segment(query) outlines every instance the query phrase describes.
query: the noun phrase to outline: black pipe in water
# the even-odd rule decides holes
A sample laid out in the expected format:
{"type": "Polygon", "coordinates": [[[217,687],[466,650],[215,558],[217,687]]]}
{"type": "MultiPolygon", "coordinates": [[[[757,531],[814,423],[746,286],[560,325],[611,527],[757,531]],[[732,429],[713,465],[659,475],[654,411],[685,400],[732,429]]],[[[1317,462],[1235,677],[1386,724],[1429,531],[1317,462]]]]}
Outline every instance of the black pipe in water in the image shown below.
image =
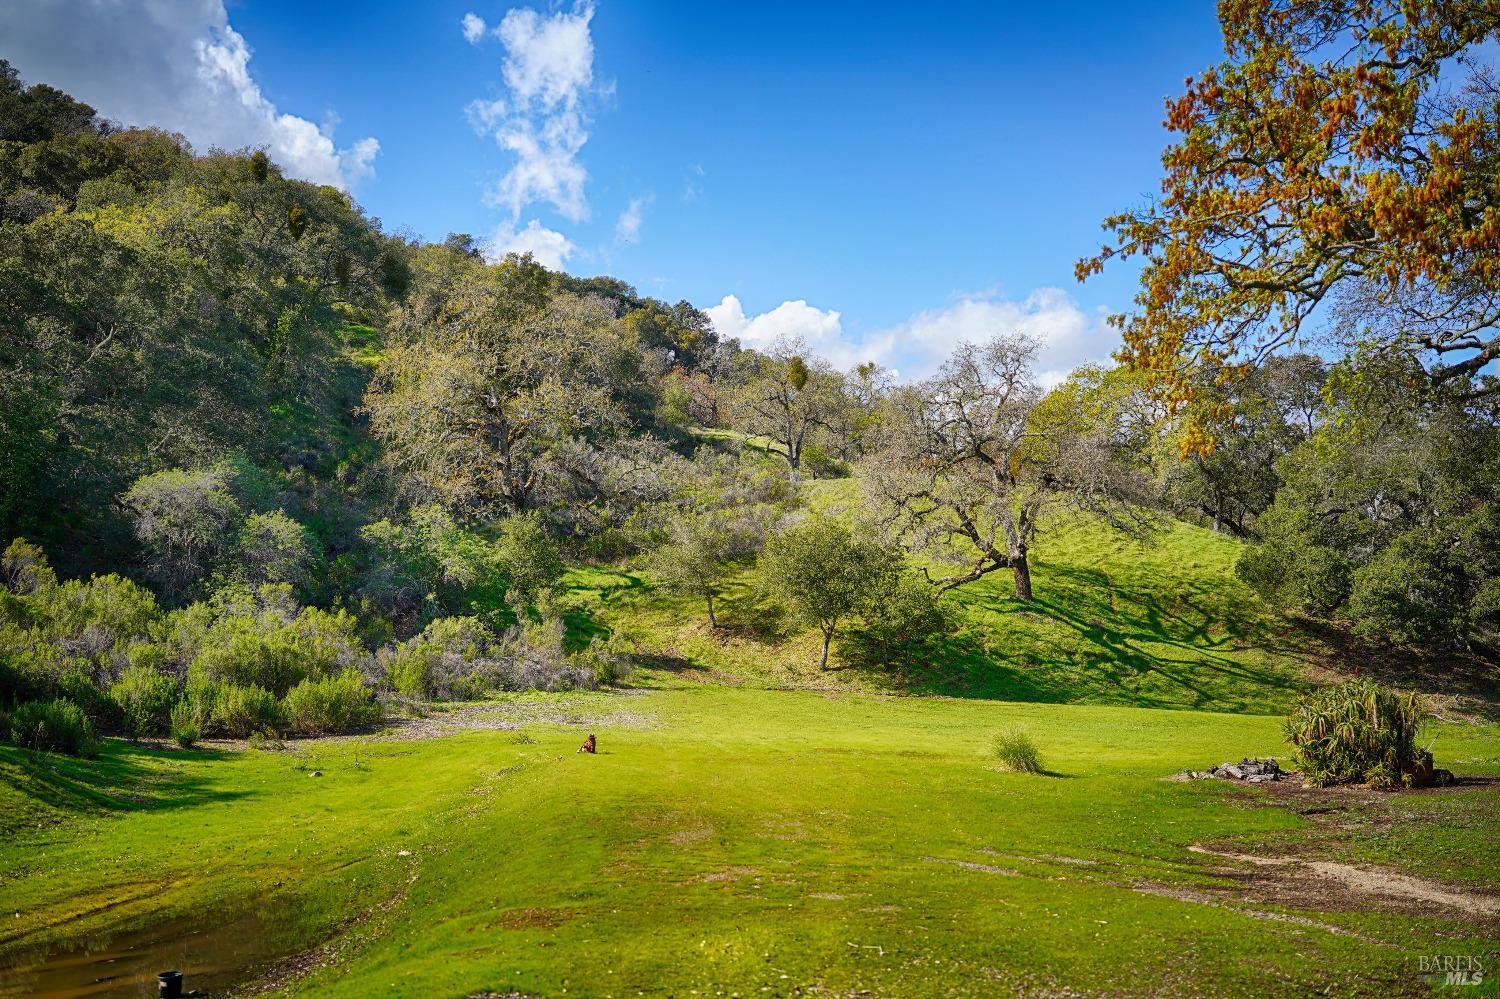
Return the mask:
{"type": "Polygon", "coordinates": [[[180,999],[183,995],[183,975],[181,971],[173,970],[159,973],[157,977],[159,988],[159,999],[180,999]]]}

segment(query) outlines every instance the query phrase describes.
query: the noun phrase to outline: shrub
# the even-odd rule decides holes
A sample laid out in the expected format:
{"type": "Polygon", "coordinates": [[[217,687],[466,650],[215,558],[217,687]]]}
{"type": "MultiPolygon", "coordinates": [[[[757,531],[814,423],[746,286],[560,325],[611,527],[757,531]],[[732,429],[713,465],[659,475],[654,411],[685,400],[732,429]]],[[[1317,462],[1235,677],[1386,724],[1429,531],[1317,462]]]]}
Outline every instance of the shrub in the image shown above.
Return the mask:
{"type": "Polygon", "coordinates": [[[281,696],[305,678],[332,675],[358,663],[366,655],[357,637],[357,621],[345,611],[328,612],[315,608],[304,608],[287,621],[279,611],[268,611],[253,617],[230,614],[210,626],[199,643],[193,669],[212,680],[264,687],[281,696]]]}
{"type": "Polygon", "coordinates": [[[379,612],[397,621],[402,634],[412,634],[425,618],[451,613],[468,606],[481,589],[497,585],[498,573],[493,549],[483,538],[456,525],[449,514],[437,505],[414,509],[405,522],[397,524],[383,519],[360,530],[367,558],[360,596],[379,612]]]}
{"type": "Polygon", "coordinates": [[[532,514],[511,516],[502,522],[495,548],[496,557],[504,570],[508,585],[507,600],[519,616],[528,608],[538,603],[543,593],[553,587],[562,576],[565,566],[556,544],[546,530],[539,516],[532,514]]]}
{"type": "Polygon", "coordinates": [[[215,717],[217,702],[223,686],[204,676],[201,672],[194,671],[189,673],[179,700],[173,714],[174,723],[180,709],[198,727],[201,736],[214,733],[217,721],[215,717]]]}
{"type": "Polygon", "coordinates": [[[187,701],[181,701],[172,707],[170,719],[170,730],[172,738],[181,748],[190,748],[203,736],[202,724],[195,706],[187,701]]]}
{"type": "Polygon", "coordinates": [[[213,722],[216,727],[230,737],[243,738],[259,732],[278,733],[285,728],[285,718],[282,706],[273,693],[259,686],[226,683],[219,686],[214,705],[213,722]]]}
{"type": "Polygon", "coordinates": [[[56,584],[56,577],[40,547],[20,538],[15,538],[0,556],[0,585],[17,594],[26,595],[49,588],[56,584]]]}
{"type": "Polygon", "coordinates": [[[853,474],[850,466],[815,444],[808,443],[803,449],[801,459],[801,469],[811,477],[818,479],[830,479],[847,477],[853,474]]]}
{"type": "Polygon", "coordinates": [[[121,497],[133,521],[136,534],[147,554],[149,571],[155,579],[176,594],[190,588],[222,562],[230,550],[244,513],[232,490],[231,474],[224,468],[192,470],[171,469],[140,477],[121,497]]]}
{"type": "Polygon", "coordinates": [[[56,646],[35,640],[35,636],[11,624],[0,625],[0,700],[15,701],[43,699],[55,693],[58,680],[65,667],[65,655],[56,646]]]}
{"type": "Polygon", "coordinates": [[[613,685],[624,679],[630,672],[633,666],[633,658],[628,641],[617,633],[604,640],[596,635],[584,650],[572,657],[575,665],[592,675],[597,685],[613,685]]]}
{"type": "Polygon", "coordinates": [[[110,689],[110,698],[119,711],[125,730],[134,738],[163,734],[169,730],[176,691],[176,681],[145,665],[132,665],[125,670],[120,679],[110,689]]]}
{"type": "Polygon", "coordinates": [[[335,676],[304,680],[289,692],[284,703],[290,729],[298,734],[317,735],[344,733],[372,724],[380,719],[380,708],[357,670],[349,668],[335,676]]]}
{"type": "Polygon", "coordinates": [[[994,738],[993,751],[1003,769],[1010,771],[1035,774],[1042,772],[1042,765],[1037,748],[1026,731],[1019,728],[1013,728],[1000,733],[994,738]]]}
{"type": "Polygon", "coordinates": [[[119,708],[107,692],[99,686],[89,674],[75,665],[66,669],[57,677],[55,685],[56,695],[72,702],[82,708],[87,716],[96,727],[113,727],[120,721],[119,708]]]}
{"type": "Polygon", "coordinates": [[[251,583],[287,583],[305,590],[317,571],[321,556],[317,541],[305,527],[279,509],[268,513],[255,514],[247,518],[239,533],[238,544],[239,573],[251,583]]]}
{"type": "Polygon", "coordinates": [[[839,644],[840,653],[846,661],[869,668],[913,667],[929,660],[937,645],[955,630],[952,614],[932,586],[908,572],[888,572],[875,588],[860,611],[857,623],[848,629],[839,644]]]}
{"type": "Polygon", "coordinates": [[[1398,785],[1403,770],[1410,768],[1417,758],[1416,737],[1429,712],[1424,700],[1414,692],[1396,690],[1367,679],[1357,679],[1302,695],[1284,723],[1284,731],[1293,748],[1294,760],[1306,778],[1319,785],[1366,781],[1380,788],[1398,785]]]}
{"type": "Polygon", "coordinates": [[[49,701],[35,701],[20,704],[12,714],[10,720],[10,737],[13,742],[34,752],[55,751],[81,756],[93,756],[97,750],[97,739],[94,728],[81,708],[68,700],[59,698],[49,701]]]}
{"type": "Polygon", "coordinates": [[[439,618],[432,622],[418,635],[398,646],[388,665],[387,680],[396,691],[406,696],[435,699],[479,696],[492,683],[487,670],[490,647],[496,637],[475,617],[439,618]]]}

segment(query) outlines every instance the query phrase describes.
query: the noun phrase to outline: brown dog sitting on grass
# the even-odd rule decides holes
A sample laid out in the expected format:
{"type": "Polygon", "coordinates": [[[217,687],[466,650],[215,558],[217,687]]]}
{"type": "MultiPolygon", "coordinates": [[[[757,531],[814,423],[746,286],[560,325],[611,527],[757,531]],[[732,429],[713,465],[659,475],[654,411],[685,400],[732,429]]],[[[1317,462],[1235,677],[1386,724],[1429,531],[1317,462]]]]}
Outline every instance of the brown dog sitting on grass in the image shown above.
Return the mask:
{"type": "Polygon", "coordinates": [[[578,752],[592,754],[596,753],[596,742],[594,734],[589,734],[586,740],[580,747],[578,752]]]}

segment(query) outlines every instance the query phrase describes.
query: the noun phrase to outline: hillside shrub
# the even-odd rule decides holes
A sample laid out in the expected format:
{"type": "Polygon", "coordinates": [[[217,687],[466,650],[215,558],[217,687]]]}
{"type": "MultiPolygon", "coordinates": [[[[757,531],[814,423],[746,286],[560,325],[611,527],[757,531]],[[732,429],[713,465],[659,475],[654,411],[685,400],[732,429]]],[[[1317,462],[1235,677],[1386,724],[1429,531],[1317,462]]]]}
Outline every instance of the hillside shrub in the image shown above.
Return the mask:
{"type": "Polygon", "coordinates": [[[182,748],[190,748],[203,736],[203,725],[193,704],[186,701],[180,701],[171,709],[170,722],[170,733],[174,741],[182,748]]]}
{"type": "Polygon", "coordinates": [[[439,505],[415,508],[401,524],[382,520],[366,526],[359,533],[364,544],[359,597],[379,614],[393,620],[400,635],[411,635],[433,618],[463,612],[486,590],[500,588],[502,576],[493,547],[482,537],[457,525],[439,505]]]}
{"type": "Polygon", "coordinates": [[[1364,781],[1383,788],[1398,785],[1403,769],[1410,768],[1417,758],[1416,738],[1430,711],[1422,698],[1414,692],[1397,690],[1366,679],[1357,679],[1302,695],[1284,723],[1284,731],[1293,748],[1293,758],[1305,777],[1319,786],[1364,781]]]}
{"type": "Polygon", "coordinates": [[[634,662],[630,644],[622,635],[615,633],[606,638],[594,636],[587,647],[572,657],[575,666],[592,675],[596,684],[600,686],[614,685],[624,679],[632,670],[634,662]]]}
{"type": "Polygon", "coordinates": [[[472,617],[453,617],[434,620],[419,634],[396,648],[387,665],[387,683],[404,696],[431,699],[469,698],[478,696],[492,684],[490,649],[495,637],[483,623],[472,617]]]}
{"type": "Polygon", "coordinates": [[[109,694],[96,683],[92,675],[79,666],[68,666],[56,679],[54,686],[55,696],[67,699],[82,709],[96,728],[112,728],[119,724],[120,716],[118,707],[109,694]]]}
{"type": "Polygon", "coordinates": [[[322,556],[318,541],[307,528],[279,509],[267,513],[250,515],[240,529],[238,541],[238,574],[251,583],[287,583],[305,591],[317,572],[322,556]]]}
{"type": "Polygon", "coordinates": [[[214,623],[200,640],[192,669],[212,680],[243,685],[258,685],[282,696],[303,679],[330,676],[357,664],[366,656],[357,635],[357,621],[344,610],[330,612],[308,606],[287,621],[272,612],[253,617],[227,616],[214,623]]]}
{"type": "Polygon", "coordinates": [[[993,751],[1002,768],[1010,771],[1034,774],[1041,773],[1043,769],[1038,750],[1028,733],[1024,729],[1014,728],[1003,731],[995,736],[993,744],[993,751]]]}
{"type": "Polygon", "coordinates": [[[174,720],[178,715],[179,709],[197,725],[201,735],[215,734],[215,715],[217,702],[223,685],[215,682],[196,670],[189,673],[179,699],[178,704],[174,709],[174,720]]]}
{"type": "Polygon", "coordinates": [[[234,683],[225,683],[218,686],[214,703],[213,726],[231,738],[244,738],[256,733],[278,734],[286,728],[286,720],[282,705],[273,693],[257,685],[242,685],[234,683]]]}
{"type": "Polygon", "coordinates": [[[848,627],[839,644],[840,655],[846,662],[868,668],[913,668],[930,659],[936,645],[953,632],[955,625],[951,612],[931,586],[909,572],[891,571],[874,584],[855,622],[848,627]]]}
{"type": "Polygon", "coordinates": [[[380,706],[356,669],[348,669],[334,676],[304,680],[291,690],[285,698],[284,706],[289,730],[297,734],[312,736],[345,733],[371,725],[381,718],[380,706]]]}
{"type": "Polygon", "coordinates": [[[166,734],[170,727],[177,685],[174,679],[143,664],[128,667],[117,682],[110,687],[110,698],[117,708],[125,730],[134,738],[166,734]]]}
{"type": "Polygon", "coordinates": [[[94,728],[81,708],[68,700],[59,698],[48,701],[33,701],[20,704],[10,716],[10,739],[16,744],[34,752],[60,752],[72,755],[88,757],[96,755],[98,742],[94,728]]]}
{"type": "Polygon", "coordinates": [[[543,593],[554,587],[563,574],[565,566],[556,543],[548,533],[539,516],[529,514],[513,516],[502,522],[495,548],[495,555],[507,579],[506,601],[520,617],[529,608],[537,604],[543,593]]]}
{"type": "Polygon", "coordinates": [[[33,635],[12,624],[0,624],[0,700],[17,701],[43,699],[52,695],[56,689],[58,678],[64,670],[65,658],[61,650],[49,643],[37,641],[33,635]]]}

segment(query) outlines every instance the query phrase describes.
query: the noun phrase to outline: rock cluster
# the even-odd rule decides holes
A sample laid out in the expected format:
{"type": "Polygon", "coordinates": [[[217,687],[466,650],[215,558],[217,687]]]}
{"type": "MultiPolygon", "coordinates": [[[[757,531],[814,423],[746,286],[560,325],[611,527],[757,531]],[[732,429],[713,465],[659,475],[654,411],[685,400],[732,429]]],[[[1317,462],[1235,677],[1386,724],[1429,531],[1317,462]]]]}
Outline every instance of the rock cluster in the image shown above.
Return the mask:
{"type": "Polygon", "coordinates": [[[1279,781],[1291,775],[1282,770],[1274,758],[1263,760],[1246,758],[1237,763],[1226,762],[1207,771],[1190,771],[1187,776],[1191,779],[1203,779],[1214,778],[1240,780],[1255,783],[1267,781],[1279,781]]]}

